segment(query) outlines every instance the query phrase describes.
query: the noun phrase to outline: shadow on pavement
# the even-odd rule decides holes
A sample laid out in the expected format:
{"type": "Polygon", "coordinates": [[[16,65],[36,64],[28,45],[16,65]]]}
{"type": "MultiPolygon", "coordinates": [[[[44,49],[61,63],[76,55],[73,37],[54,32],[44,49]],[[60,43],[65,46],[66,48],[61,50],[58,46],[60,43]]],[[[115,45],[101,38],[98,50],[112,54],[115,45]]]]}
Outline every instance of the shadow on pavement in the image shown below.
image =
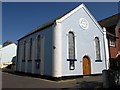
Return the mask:
{"type": "Polygon", "coordinates": [[[92,81],[84,81],[80,82],[77,82],[77,84],[76,88],[103,88],[103,83],[102,82],[92,81]]]}
{"type": "Polygon", "coordinates": [[[12,74],[20,76],[24,76],[33,77],[39,78],[39,75],[38,75],[34,74],[36,75],[27,73],[22,72],[18,72],[14,71],[11,69],[7,68],[3,68],[2,71],[3,72],[12,74]]]}

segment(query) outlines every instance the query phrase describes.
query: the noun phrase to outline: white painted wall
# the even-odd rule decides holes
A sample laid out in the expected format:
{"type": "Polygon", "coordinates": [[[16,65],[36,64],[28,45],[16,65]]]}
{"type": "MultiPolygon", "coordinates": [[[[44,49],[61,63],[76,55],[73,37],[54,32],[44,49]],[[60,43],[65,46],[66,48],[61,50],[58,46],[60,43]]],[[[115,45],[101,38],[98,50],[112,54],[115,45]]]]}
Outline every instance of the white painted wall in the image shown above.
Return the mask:
{"type": "Polygon", "coordinates": [[[6,46],[0,49],[0,61],[2,64],[5,63],[11,63],[11,62],[14,56],[15,58],[16,55],[17,45],[13,43],[11,44],[6,46]]]}
{"type": "Polygon", "coordinates": [[[0,50],[2,47],[2,45],[0,45],[0,50]]]}
{"type": "Polygon", "coordinates": [[[19,42],[18,48],[19,46],[18,54],[17,67],[17,71],[20,71],[30,73],[36,74],[45,75],[51,76],[52,74],[52,26],[48,27],[43,30],[39,31],[24,38],[19,40],[18,42],[19,42]],[[37,55],[37,46],[36,48],[37,44],[37,36],[40,35],[41,37],[41,59],[40,68],[41,69],[37,70],[35,64],[35,60],[37,59],[36,55],[37,57],[36,53],[37,55]],[[29,64],[31,66],[27,67],[29,58],[29,43],[30,45],[29,41],[32,37],[32,58],[31,56],[32,60],[32,64],[29,64]],[[23,56],[23,51],[24,47],[23,44],[25,40],[27,42],[26,55],[25,62],[22,62],[23,56]],[[30,71],[31,70],[33,71],[30,71]]]}
{"type": "Polygon", "coordinates": [[[75,10],[74,10],[60,19],[56,20],[56,22],[54,22],[54,25],[48,27],[43,30],[40,30],[30,35],[19,40],[19,47],[17,65],[18,71],[28,72],[27,70],[31,69],[32,67],[32,71],[29,71],[29,73],[32,72],[30,73],[45,75],[55,77],[67,76],[78,75],[83,75],[82,58],[86,55],[90,58],[91,64],[91,74],[98,74],[102,73],[102,70],[106,68],[106,62],[105,64],[106,59],[105,52],[104,36],[102,29],[95,20],[92,16],[87,10],[86,8],[82,8],[80,7],[84,7],[83,3],[82,5],[75,10]],[[69,70],[69,61],[67,61],[68,57],[68,33],[69,31],[73,31],[73,32],[75,35],[75,47],[76,57],[77,61],[75,61],[75,70],[69,70]],[[36,54],[37,49],[36,46],[36,40],[38,35],[41,35],[42,37],[41,47],[42,47],[41,59],[40,70],[36,70],[35,66],[36,54]],[[101,58],[102,62],[95,62],[96,58],[95,53],[95,40],[94,40],[96,36],[99,37],[100,43],[101,54],[101,58]],[[32,54],[32,62],[31,66],[27,67],[27,62],[29,55],[29,41],[31,37],[33,39],[32,54]],[[79,24],[79,20],[80,18],[84,18],[88,20],[89,24],[89,28],[85,30],[82,29],[79,24]],[[23,53],[23,42],[26,41],[27,41],[26,55],[27,55],[25,59],[25,65],[22,61],[23,53]]]}
{"type": "MultiPolygon", "coordinates": [[[[65,15],[66,18],[63,20],[58,20],[57,22],[61,23],[61,27],[58,28],[61,28],[61,36],[60,40],[62,41],[61,44],[61,46],[62,50],[60,50],[62,54],[60,58],[61,58],[61,62],[60,64],[62,69],[61,70],[61,75],[64,76],[81,75],[83,75],[82,60],[85,55],[86,55],[90,58],[91,64],[91,74],[101,74],[103,69],[106,69],[106,65],[105,50],[104,39],[104,35],[102,29],[98,24],[94,18],[92,16],[86,9],[87,8],[81,8],[79,9],[70,15],[69,13],[67,18],[65,15]],[[69,67],[69,61],[67,61],[68,57],[68,32],[71,31],[75,34],[75,40],[76,56],[77,61],[75,61],[75,70],[70,70],[69,67]],[[101,58],[102,62],[95,62],[96,58],[95,51],[95,38],[96,36],[99,37],[100,43],[101,58]],[[89,28],[85,30],[80,27],[79,22],[80,18],[85,18],[89,23],[89,28]]],[[[56,53],[56,55],[58,54],[60,53],[56,53]]],[[[56,59],[56,61],[58,60],[60,59],[56,59]]],[[[56,38],[58,38],[57,36],[56,38]]],[[[57,65],[59,65],[58,63],[57,65]]]]}

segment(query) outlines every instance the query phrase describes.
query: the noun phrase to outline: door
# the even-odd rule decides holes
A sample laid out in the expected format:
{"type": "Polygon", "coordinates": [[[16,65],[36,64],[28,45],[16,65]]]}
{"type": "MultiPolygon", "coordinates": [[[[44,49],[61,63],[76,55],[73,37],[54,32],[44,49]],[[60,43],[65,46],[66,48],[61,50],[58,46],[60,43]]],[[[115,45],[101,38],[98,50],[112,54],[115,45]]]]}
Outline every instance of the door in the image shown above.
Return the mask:
{"type": "Polygon", "coordinates": [[[88,56],[84,56],[83,59],[83,75],[90,75],[91,73],[91,67],[90,60],[88,56]]]}

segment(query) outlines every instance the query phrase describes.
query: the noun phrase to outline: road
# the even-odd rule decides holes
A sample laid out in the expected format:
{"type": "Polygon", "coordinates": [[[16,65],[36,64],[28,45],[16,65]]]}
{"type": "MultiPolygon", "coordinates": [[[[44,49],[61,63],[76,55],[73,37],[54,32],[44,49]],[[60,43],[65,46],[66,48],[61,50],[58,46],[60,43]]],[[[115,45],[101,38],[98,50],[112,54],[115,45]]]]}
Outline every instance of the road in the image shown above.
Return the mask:
{"type": "Polygon", "coordinates": [[[39,78],[35,77],[32,77],[24,75],[18,75],[10,73],[4,72],[2,72],[2,88],[61,88],[65,89],[68,88],[66,89],[73,88],[97,88],[102,87],[102,81],[101,76],[93,76],[81,78],[73,79],[65,80],[57,81],[53,81],[39,78]]]}
{"type": "Polygon", "coordinates": [[[58,81],[54,81],[38,78],[25,76],[21,76],[8,73],[2,72],[2,88],[68,88],[75,87],[76,83],[76,80],[75,79],[69,80],[60,81],[56,82],[58,81]]]}

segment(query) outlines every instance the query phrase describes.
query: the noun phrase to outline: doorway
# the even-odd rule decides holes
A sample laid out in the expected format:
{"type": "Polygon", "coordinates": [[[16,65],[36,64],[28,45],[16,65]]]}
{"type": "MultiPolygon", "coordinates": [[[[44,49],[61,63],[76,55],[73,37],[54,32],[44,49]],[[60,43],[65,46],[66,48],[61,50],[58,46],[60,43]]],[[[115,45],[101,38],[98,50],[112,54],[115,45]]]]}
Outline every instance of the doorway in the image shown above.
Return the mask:
{"type": "Polygon", "coordinates": [[[84,56],[83,59],[83,75],[90,75],[91,73],[91,65],[90,58],[88,56],[84,56]]]}

